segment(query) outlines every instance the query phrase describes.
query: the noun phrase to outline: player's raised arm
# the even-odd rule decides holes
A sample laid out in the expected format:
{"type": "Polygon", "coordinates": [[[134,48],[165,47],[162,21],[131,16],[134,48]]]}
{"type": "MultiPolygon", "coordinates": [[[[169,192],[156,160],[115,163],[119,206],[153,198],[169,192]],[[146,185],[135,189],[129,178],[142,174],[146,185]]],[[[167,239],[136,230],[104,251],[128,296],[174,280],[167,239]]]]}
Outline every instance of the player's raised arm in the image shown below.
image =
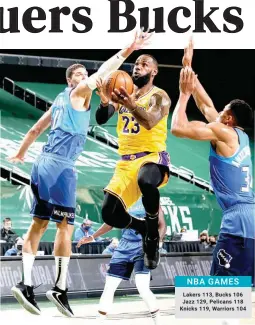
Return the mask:
{"type": "Polygon", "coordinates": [[[24,138],[20,146],[20,147],[15,155],[8,158],[9,161],[15,163],[20,162],[24,162],[24,157],[28,149],[33,142],[50,126],[51,122],[51,108],[46,112],[45,112],[41,118],[34,125],[27,133],[24,138]]]}
{"type": "Polygon", "coordinates": [[[192,94],[197,106],[208,122],[212,122],[216,121],[216,120],[219,115],[219,114],[215,108],[213,102],[198,79],[197,78],[196,86],[192,94]]]}
{"type": "Polygon", "coordinates": [[[152,35],[151,33],[140,31],[141,32],[136,32],[135,37],[132,43],[102,64],[98,71],[92,75],[81,82],[74,90],[74,94],[82,97],[86,97],[88,93],[92,91],[97,88],[97,80],[100,78],[104,79],[110,74],[118,69],[122,65],[129,55],[131,55],[134,51],[142,49],[143,47],[147,45],[149,40],[152,35]]]}
{"type": "Polygon", "coordinates": [[[197,79],[195,74],[191,68],[186,68],[182,70],[180,76],[180,96],[173,114],[171,126],[171,133],[177,137],[181,137],[188,138],[196,140],[218,141],[227,142],[231,140],[232,134],[223,123],[211,123],[207,124],[199,121],[195,121],[189,122],[187,117],[186,110],[189,99],[195,88],[197,79]]]}
{"type": "Polygon", "coordinates": [[[136,105],[135,98],[135,93],[129,95],[124,87],[121,87],[120,90],[115,89],[114,93],[112,93],[112,97],[113,101],[122,105],[126,107],[133,116],[134,116],[138,123],[148,130],[152,129],[156,125],[158,124],[161,119],[165,116],[169,114],[170,107],[171,105],[171,101],[168,95],[165,91],[161,90],[157,93],[153,94],[150,100],[150,109],[146,111],[140,108],[136,105]]]}
{"type": "MultiPolygon", "coordinates": [[[[197,78],[196,85],[196,86],[193,91],[192,94],[198,108],[205,117],[208,122],[214,122],[218,116],[218,113],[214,106],[213,102],[198,79],[197,78]]],[[[192,62],[194,51],[194,45],[193,38],[190,38],[188,45],[185,47],[182,62],[184,68],[187,67],[192,67],[192,62]]]]}

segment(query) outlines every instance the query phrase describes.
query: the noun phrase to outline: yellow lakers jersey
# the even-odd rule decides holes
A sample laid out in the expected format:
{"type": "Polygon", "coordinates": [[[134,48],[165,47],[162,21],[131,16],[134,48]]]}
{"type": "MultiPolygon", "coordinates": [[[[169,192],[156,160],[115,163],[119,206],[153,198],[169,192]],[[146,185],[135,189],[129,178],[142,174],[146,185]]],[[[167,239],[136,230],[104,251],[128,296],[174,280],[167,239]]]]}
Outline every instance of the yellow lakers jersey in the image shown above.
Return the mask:
{"type": "MultiPolygon", "coordinates": [[[[155,126],[150,130],[146,129],[138,123],[131,113],[123,106],[121,106],[118,111],[118,121],[117,126],[118,142],[119,148],[118,152],[120,155],[133,154],[146,151],[151,152],[160,152],[166,150],[167,126],[167,115],[155,126]]],[[[150,107],[150,99],[152,95],[162,90],[155,85],[150,91],[139,98],[136,102],[138,107],[147,111],[150,107]]]]}

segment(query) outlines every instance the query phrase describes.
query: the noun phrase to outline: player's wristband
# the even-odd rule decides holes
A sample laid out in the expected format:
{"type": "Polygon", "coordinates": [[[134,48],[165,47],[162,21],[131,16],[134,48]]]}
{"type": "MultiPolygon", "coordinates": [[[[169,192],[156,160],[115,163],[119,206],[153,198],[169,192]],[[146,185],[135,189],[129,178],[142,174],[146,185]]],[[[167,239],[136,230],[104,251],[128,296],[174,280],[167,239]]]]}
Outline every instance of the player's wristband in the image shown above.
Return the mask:
{"type": "Polygon", "coordinates": [[[93,235],[88,236],[91,237],[93,241],[94,243],[95,241],[95,239],[93,235]]]}
{"type": "Polygon", "coordinates": [[[161,249],[163,246],[163,242],[159,242],[159,248],[161,249]]]}

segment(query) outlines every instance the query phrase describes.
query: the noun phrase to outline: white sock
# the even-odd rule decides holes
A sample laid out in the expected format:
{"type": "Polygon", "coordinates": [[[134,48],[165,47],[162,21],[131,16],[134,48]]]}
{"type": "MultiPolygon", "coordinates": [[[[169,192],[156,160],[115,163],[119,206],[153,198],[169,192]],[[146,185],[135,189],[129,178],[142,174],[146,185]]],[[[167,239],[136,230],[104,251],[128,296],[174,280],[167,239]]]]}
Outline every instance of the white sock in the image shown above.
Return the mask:
{"type": "Polygon", "coordinates": [[[159,310],[154,311],[156,312],[151,312],[151,316],[154,324],[157,325],[159,325],[160,321],[160,315],[159,310]]]}
{"type": "Polygon", "coordinates": [[[114,295],[115,292],[120,283],[121,283],[122,279],[120,278],[115,277],[107,275],[106,278],[105,287],[100,299],[98,310],[107,314],[110,310],[113,303],[114,295]]]}
{"type": "MultiPolygon", "coordinates": [[[[136,286],[141,297],[143,299],[152,315],[152,317],[154,313],[159,310],[157,299],[150,289],[150,273],[146,274],[136,274],[135,277],[136,286]]],[[[155,314],[155,319],[154,323],[157,324],[156,322],[159,316],[159,312],[158,314],[155,314]]]]}
{"type": "Polygon", "coordinates": [[[23,280],[24,284],[28,286],[32,286],[32,270],[35,258],[35,255],[28,253],[23,252],[22,256],[23,268],[23,280]]]}
{"type": "Polygon", "coordinates": [[[68,267],[70,259],[70,257],[67,257],[55,256],[56,275],[56,279],[55,286],[62,290],[66,290],[66,283],[68,267]]]}

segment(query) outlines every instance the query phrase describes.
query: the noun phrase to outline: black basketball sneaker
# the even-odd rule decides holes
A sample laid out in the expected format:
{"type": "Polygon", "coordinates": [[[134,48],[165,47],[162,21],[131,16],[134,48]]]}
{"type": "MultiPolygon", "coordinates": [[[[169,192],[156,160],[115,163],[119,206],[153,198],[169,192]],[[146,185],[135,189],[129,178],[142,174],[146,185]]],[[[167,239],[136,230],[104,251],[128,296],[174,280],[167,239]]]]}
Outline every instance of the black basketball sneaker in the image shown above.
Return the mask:
{"type": "Polygon", "coordinates": [[[55,286],[55,287],[48,291],[47,291],[46,295],[48,299],[54,303],[60,312],[64,315],[68,317],[70,317],[74,316],[73,312],[70,307],[68,302],[67,293],[68,289],[64,290],[62,290],[55,286]]]}
{"type": "Polygon", "coordinates": [[[35,300],[35,296],[33,290],[34,290],[34,286],[28,286],[23,284],[25,283],[21,282],[16,285],[17,286],[12,287],[11,291],[13,295],[24,309],[25,309],[31,313],[36,315],[40,315],[42,313],[41,312],[35,300]]]}

